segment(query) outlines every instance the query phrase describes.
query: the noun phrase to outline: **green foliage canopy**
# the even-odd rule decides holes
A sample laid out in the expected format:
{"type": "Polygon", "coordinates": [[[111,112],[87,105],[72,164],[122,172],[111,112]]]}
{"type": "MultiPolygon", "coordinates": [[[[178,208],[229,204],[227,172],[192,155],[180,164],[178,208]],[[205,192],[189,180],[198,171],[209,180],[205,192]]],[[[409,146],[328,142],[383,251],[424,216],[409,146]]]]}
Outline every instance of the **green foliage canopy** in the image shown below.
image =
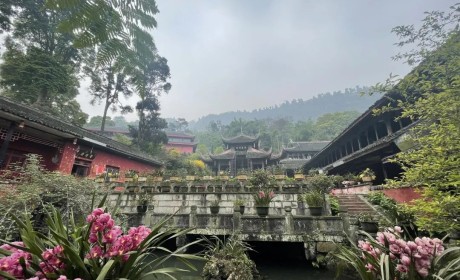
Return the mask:
{"type": "MultiPolygon", "coordinates": [[[[460,32],[458,24],[446,29],[449,24],[460,18],[460,4],[455,4],[449,13],[435,12],[428,13],[421,28],[417,30],[412,26],[402,26],[394,29],[401,39],[400,46],[411,43],[415,43],[421,47],[418,52],[412,52],[401,55],[409,64],[416,63],[416,58],[423,61],[414,70],[396,85],[387,89],[391,93],[398,93],[397,98],[391,99],[391,104],[402,110],[402,117],[418,120],[418,124],[411,130],[409,137],[414,144],[412,148],[397,155],[395,161],[402,166],[403,172],[400,180],[390,181],[389,185],[400,185],[423,186],[422,198],[409,206],[415,215],[416,221],[420,228],[433,232],[444,232],[460,228],[460,197],[459,192],[460,184],[460,32]],[[425,46],[433,46],[432,50],[425,46]]],[[[386,95],[391,97],[395,95],[386,95]]]]}

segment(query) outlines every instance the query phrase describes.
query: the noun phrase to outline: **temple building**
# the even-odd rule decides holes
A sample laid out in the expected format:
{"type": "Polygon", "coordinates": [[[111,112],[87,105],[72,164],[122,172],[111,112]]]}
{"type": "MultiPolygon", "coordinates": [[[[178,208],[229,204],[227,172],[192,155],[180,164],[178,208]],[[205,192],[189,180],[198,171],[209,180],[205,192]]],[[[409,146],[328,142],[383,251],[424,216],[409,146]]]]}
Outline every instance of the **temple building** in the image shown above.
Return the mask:
{"type": "Polygon", "coordinates": [[[198,144],[195,140],[195,136],[184,132],[175,131],[177,132],[166,132],[166,134],[168,138],[168,143],[164,146],[168,150],[173,150],[173,149],[183,154],[190,154],[195,152],[197,144],[198,144]]]}
{"type": "Polygon", "coordinates": [[[320,152],[331,141],[317,141],[305,142],[301,141],[299,142],[291,142],[287,147],[283,147],[281,151],[277,154],[272,154],[270,161],[272,165],[276,165],[280,166],[288,171],[288,173],[297,169],[300,169],[306,163],[314,156],[320,152]]]}
{"type": "Polygon", "coordinates": [[[264,169],[268,165],[272,153],[270,148],[270,151],[259,150],[259,137],[251,137],[241,133],[240,135],[232,138],[226,138],[222,137],[222,140],[225,147],[225,151],[219,154],[211,154],[202,157],[203,161],[217,174],[221,171],[229,171],[231,176],[235,176],[239,170],[245,170],[264,169]]]}
{"type": "Polygon", "coordinates": [[[76,176],[94,178],[102,174],[111,173],[120,174],[120,179],[124,179],[124,174],[130,170],[149,173],[164,166],[160,161],[149,156],[144,153],[106,137],[63,121],[55,116],[0,96],[0,172],[13,164],[22,166],[25,162],[27,154],[36,154],[41,156],[44,168],[50,171],[58,171],[64,174],[72,174],[76,176]]]}

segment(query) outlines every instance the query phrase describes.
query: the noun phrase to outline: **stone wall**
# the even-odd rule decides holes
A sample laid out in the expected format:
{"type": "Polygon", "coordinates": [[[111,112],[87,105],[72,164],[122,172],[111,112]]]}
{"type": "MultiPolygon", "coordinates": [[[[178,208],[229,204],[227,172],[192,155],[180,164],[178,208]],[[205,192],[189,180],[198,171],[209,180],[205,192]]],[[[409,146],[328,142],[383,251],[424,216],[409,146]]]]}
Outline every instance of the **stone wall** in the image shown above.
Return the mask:
{"type": "MultiPolygon", "coordinates": [[[[219,214],[233,214],[234,205],[233,204],[235,200],[242,199],[246,201],[245,206],[245,215],[256,215],[252,193],[154,193],[145,195],[150,195],[151,199],[149,203],[150,208],[153,208],[153,213],[166,214],[190,214],[192,205],[197,207],[197,214],[210,214],[210,206],[211,202],[218,200],[220,208],[219,214]]],[[[304,207],[303,203],[298,203],[298,194],[292,193],[277,194],[270,204],[269,212],[269,216],[278,215],[284,215],[283,210],[286,207],[292,207],[292,215],[310,216],[308,208],[304,207]]],[[[139,193],[120,192],[111,195],[110,200],[114,203],[120,198],[120,207],[123,212],[136,212],[137,201],[139,198],[139,193]]],[[[323,208],[323,215],[330,215],[330,209],[328,205],[323,208]]]]}

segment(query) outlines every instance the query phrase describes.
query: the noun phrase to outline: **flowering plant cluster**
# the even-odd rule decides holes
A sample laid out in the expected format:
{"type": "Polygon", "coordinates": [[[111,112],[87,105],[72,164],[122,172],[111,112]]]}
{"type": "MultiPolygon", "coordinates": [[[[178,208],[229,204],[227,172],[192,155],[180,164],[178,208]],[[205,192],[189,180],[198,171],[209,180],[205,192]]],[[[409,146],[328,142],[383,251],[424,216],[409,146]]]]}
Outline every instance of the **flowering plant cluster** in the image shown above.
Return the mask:
{"type": "Polygon", "coordinates": [[[273,191],[265,190],[260,190],[255,194],[253,195],[255,206],[269,206],[270,203],[275,196],[275,194],[273,191]]]}
{"type": "MultiPolygon", "coordinates": [[[[144,226],[131,227],[126,234],[115,223],[110,214],[102,208],[96,208],[86,218],[87,225],[77,226],[72,218],[69,222],[71,226],[64,226],[62,217],[55,208],[51,208],[51,212],[47,212],[47,223],[50,233],[49,237],[34,230],[28,215],[23,218],[14,217],[21,233],[22,242],[5,242],[0,248],[0,279],[57,280],[72,279],[76,280],[113,279],[141,279],[147,275],[165,274],[164,268],[155,269],[157,265],[163,263],[165,259],[174,256],[180,259],[196,257],[185,254],[178,254],[179,251],[171,252],[160,246],[168,236],[186,234],[185,230],[180,231],[170,230],[160,231],[161,227],[167,222],[169,218],[158,223],[151,229],[144,226]],[[162,250],[167,253],[153,260],[146,257],[153,254],[153,250],[162,250]]],[[[168,275],[180,270],[176,268],[166,268],[168,275]]],[[[176,250],[184,250],[183,247],[176,250]]]]}
{"type": "MultiPolygon", "coordinates": [[[[440,256],[444,250],[443,243],[440,239],[436,238],[432,239],[425,237],[421,238],[417,237],[414,241],[406,241],[399,236],[402,232],[401,227],[397,226],[393,228],[395,229],[389,228],[382,232],[378,232],[376,239],[378,246],[368,241],[360,240],[358,246],[364,253],[365,251],[364,258],[366,260],[372,259],[379,261],[382,254],[388,254],[391,262],[395,265],[396,273],[402,276],[408,274],[412,275],[416,273],[423,278],[428,276],[431,266],[433,260],[436,256],[440,256]]],[[[366,267],[370,272],[376,272],[377,267],[375,267],[371,262],[367,262],[366,267]]]]}
{"type": "Polygon", "coordinates": [[[114,221],[109,213],[105,213],[102,208],[97,208],[89,215],[87,217],[86,221],[91,224],[90,232],[88,241],[90,242],[91,246],[90,252],[86,255],[86,259],[112,258],[120,256],[123,261],[127,261],[129,257],[129,252],[137,249],[142,241],[151,233],[151,229],[147,228],[144,226],[134,227],[130,229],[127,235],[122,235],[122,231],[120,227],[114,225],[114,221]]]}
{"type": "Polygon", "coordinates": [[[401,235],[402,231],[400,227],[396,226],[393,228],[387,228],[385,231],[377,233],[376,239],[364,232],[361,233],[367,236],[366,240],[362,240],[358,241],[358,245],[353,245],[351,248],[340,244],[337,249],[333,254],[334,258],[349,266],[354,268],[362,280],[386,279],[407,279],[411,280],[430,279],[457,279],[460,275],[460,247],[453,246],[445,249],[442,241],[437,238],[418,237],[412,241],[407,241],[403,239],[401,235]]]}

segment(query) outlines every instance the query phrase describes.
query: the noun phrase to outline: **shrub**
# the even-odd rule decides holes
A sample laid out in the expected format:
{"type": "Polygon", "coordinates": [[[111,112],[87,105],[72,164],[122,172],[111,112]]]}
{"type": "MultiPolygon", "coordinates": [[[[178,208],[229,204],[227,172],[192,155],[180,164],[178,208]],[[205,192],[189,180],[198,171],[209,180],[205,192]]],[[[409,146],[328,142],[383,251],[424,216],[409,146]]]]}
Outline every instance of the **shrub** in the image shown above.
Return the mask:
{"type": "Polygon", "coordinates": [[[329,192],[330,189],[334,187],[334,183],[330,177],[323,174],[319,174],[312,177],[309,181],[309,187],[310,189],[318,192],[325,193],[329,192]]]}
{"type": "Polygon", "coordinates": [[[330,196],[329,199],[331,210],[331,214],[334,216],[338,215],[340,207],[338,199],[334,196],[330,196]]]}
{"type": "Polygon", "coordinates": [[[214,236],[213,240],[208,240],[207,250],[205,254],[206,263],[205,263],[202,274],[204,280],[225,279],[231,279],[248,280],[259,279],[259,274],[253,261],[248,257],[247,252],[250,248],[247,244],[242,241],[232,238],[225,242],[214,236]]]}
{"type": "Polygon", "coordinates": [[[322,207],[324,204],[324,198],[322,193],[318,191],[311,191],[303,194],[302,195],[302,200],[306,203],[307,203],[309,207],[322,207]]]}
{"type": "Polygon", "coordinates": [[[254,187],[263,188],[267,187],[273,180],[273,176],[270,175],[267,171],[260,169],[259,170],[253,171],[248,181],[249,181],[249,184],[254,187]]]}
{"type": "Polygon", "coordinates": [[[35,228],[43,226],[44,206],[48,205],[52,205],[58,208],[66,221],[71,214],[78,220],[84,220],[84,214],[91,210],[91,197],[95,191],[103,191],[93,181],[73,176],[45,170],[41,165],[41,159],[40,155],[28,154],[24,166],[10,166],[10,169],[0,173],[0,180],[6,182],[13,182],[9,184],[0,184],[0,210],[2,214],[0,226],[0,238],[8,240],[14,237],[12,235],[18,232],[16,225],[10,218],[12,214],[20,217],[23,213],[33,213],[34,223],[35,228]]]}

